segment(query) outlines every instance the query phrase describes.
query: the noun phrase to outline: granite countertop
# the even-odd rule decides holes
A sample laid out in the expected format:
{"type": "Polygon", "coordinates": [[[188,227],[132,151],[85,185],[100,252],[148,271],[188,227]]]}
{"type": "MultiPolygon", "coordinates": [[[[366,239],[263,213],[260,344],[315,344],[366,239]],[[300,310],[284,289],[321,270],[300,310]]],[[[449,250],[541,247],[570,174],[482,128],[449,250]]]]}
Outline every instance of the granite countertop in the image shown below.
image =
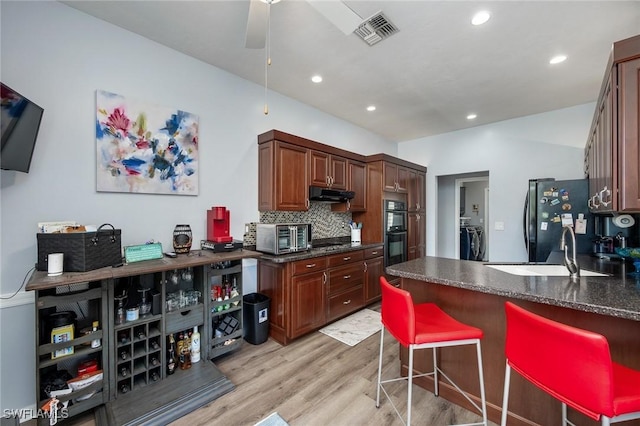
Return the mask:
{"type": "Polygon", "coordinates": [[[290,254],[276,255],[272,255],[263,253],[259,258],[260,260],[269,261],[276,263],[284,263],[324,256],[360,250],[383,246],[382,241],[377,243],[363,243],[359,245],[351,245],[351,243],[345,243],[343,244],[317,248],[312,248],[309,250],[290,254]]]}
{"type": "MultiPolygon", "coordinates": [[[[568,277],[554,276],[518,276],[490,268],[481,262],[432,257],[425,257],[387,267],[386,271],[389,275],[457,287],[480,292],[574,309],[604,315],[640,321],[640,276],[627,275],[635,270],[632,263],[619,260],[604,260],[588,255],[578,255],[578,262],[581,269],[604,273],[609,276],[582,276],[575,282],[568,277]]],[[[558,256],[552,253],[547,263],[560,264],[558,256]]]]}

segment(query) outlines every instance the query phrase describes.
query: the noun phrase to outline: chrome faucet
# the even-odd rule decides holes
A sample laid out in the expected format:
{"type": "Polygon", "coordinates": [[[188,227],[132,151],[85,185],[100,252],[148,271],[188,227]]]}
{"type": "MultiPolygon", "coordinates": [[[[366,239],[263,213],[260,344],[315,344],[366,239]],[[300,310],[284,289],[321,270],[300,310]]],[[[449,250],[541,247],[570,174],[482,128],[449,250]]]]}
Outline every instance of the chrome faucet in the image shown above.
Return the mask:
{"type": "Polygon", "coordinates": [[[580,269],[577,261],[576,252],[576,237],[572,226],[564,226],[563,228],[560,245],[560,249],[564,251],[564,263],[568,270],[572,279],[579,278],[580,274],[580,269]],[[565,241],[565,236],[568,230],[571,235],[572,249],[572,259],[569,259],[568,253],[568,249],[567,245],[565,241]]]}

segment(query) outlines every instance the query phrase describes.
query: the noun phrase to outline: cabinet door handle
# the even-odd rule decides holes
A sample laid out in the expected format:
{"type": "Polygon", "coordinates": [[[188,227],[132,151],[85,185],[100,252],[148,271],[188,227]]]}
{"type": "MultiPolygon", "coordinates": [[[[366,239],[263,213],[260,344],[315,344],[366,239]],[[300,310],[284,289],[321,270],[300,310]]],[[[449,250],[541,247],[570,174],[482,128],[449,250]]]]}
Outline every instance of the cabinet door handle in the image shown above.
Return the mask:
{"type": "Polygon", "coordinates": [[[600,207],[600,202],[597,202],[599,198],[598,195],[600,194],[596,193],[593,197],[593,207],[597,209],[598,208],[600,207]]]}
{"type": "Polygon", "coordinates": [[[323,272],[323,284],[325,284],[327,280],[327,276],[326,272],[323,272]]]}
{"type": "Polygon", "coordinates": [[[314,263],[310,264],[308,264],[307,263],[306,268],[312,268],[316,266],[316,264],[314,263]]]}
{"type": "Polygon", "coordinates": [[[342,277],[344,278],[342,279],[345,279],[346,280],[351,278],[351,275],[346,275],[342,277]]]}
{"type": "Polygon", "coordinates": [[[351,303],[351,299],[345,301],[344,300],[343,305],[347,305],[351,303]]]}
{"type": "Polygon", "coordinates": [[[603,206],[607,206],[612,203],[611,202],[611,192],[608,188],[606,185],[602,191],[600,191],[599,196],[598,196],[603,206]],[[609,200],[610,201],[605,201],[605,197],[609,200]]]}
{"type": "Polygon", "coordinates": [[[368,265],[367,265],[366,261],[362,263],[364,263],[364,272],[366,273],[368,269],[368,265]]]}
{"type": "Polygon", "coordinates": [[[593,197],[591,197],[590,199],[589,197],[588,204],[588,208],[590,209],[594,208],[593,203],[593,197]]]}
{"type": "Polygon", "coordinates": [[[379,253],[377,251],[374,251],[370,253],[375,256],[376,255],[379,253]]]}
{"type": "Polygon", "coordinates": [[[344,257],[343,259],[344,261],[348,261],[351,260],[351,257],[344,257]]]}

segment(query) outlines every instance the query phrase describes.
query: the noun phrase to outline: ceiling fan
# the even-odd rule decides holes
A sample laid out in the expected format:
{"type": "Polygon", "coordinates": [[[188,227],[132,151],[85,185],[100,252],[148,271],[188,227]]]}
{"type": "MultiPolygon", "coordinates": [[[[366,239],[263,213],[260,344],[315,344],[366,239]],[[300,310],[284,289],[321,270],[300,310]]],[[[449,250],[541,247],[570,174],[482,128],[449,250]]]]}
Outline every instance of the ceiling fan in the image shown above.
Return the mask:
{"type": "MultiPolygon", "coordinates": [[[[245,47],[249,48],[260,49],[265,48],[269,22],[270,6],[281,0],[250,0],[250,4],[247,23],[245,47]]],[[[362,23],[363,19],[343,2],[339,0],[305,0],[337,27],[346,35],[353,33],[362,23]]]]}

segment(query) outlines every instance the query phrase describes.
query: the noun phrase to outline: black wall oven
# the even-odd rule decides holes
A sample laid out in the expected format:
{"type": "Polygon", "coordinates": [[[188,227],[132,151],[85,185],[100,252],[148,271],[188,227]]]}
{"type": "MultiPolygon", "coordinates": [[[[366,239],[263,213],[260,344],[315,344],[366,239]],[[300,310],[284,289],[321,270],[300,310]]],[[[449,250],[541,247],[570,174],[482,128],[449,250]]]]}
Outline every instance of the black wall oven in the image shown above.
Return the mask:
{"type": "Polygon", "coordinates": [[[407,261],[407,212],[406,203],[401,201],[389,200],[384,200],[384,239],[385,267],[395,264],[407,261]]]}

